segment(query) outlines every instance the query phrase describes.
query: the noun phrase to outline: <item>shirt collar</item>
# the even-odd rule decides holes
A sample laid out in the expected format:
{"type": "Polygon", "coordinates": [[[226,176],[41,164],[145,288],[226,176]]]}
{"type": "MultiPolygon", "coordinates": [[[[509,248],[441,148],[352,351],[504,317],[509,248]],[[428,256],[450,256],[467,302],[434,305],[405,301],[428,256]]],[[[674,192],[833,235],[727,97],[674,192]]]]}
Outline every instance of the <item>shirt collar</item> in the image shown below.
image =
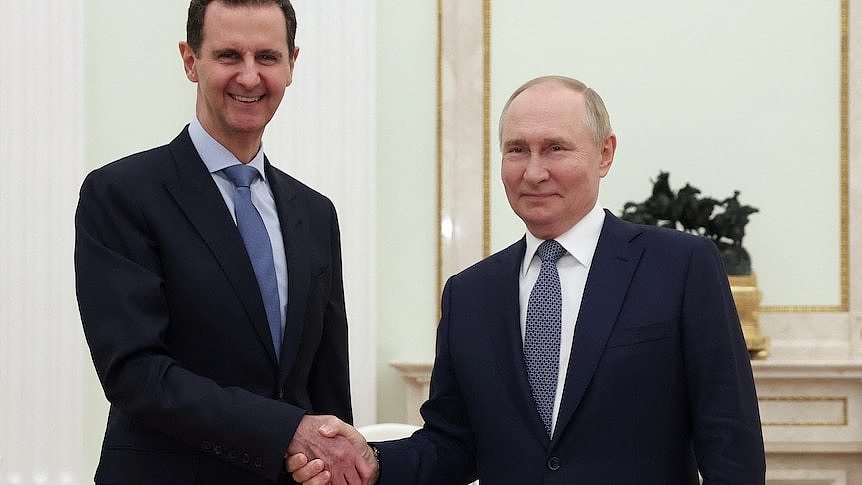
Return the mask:
{"type": "MultiPolygon", "coordinates": [[[[586,268],[589,269],[605,219],[605,212],[597,202],[590,212],[570,229],[555,239],[576,261],[586,268]]],[[[521,268],[521,275],[525,276],[539,246],[544,240],[538,238],[527,230],[526,237],[526,249],[524,259],[521,268]]]]}
{"type": "MultiPolygon", "coordinates": [[[[189,132],[192,142],[208,170],[210,174],[218,172],[228,167],[242,163],[229,151],[209,134],[202,126],[195,115],[189,125],[189,132]]],[[[262,144],[255,157],[247,164],[257,169],[261,177],[265,182],[266,178],[264,168],[264,153],[263,154],[262,144]]]]}

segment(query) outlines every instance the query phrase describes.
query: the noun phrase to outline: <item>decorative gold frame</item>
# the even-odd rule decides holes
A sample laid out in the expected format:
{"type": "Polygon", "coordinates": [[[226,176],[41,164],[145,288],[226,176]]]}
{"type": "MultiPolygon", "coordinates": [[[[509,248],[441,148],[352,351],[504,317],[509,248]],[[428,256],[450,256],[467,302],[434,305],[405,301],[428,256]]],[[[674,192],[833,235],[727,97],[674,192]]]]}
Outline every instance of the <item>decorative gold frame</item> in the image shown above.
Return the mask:
{"type": "Polygon", "coordinates": [[[839,183],[840,213],[840,281],[841,303],[837,305],[815,305],[811,306],[791,305],[763,306],[760,312],[805,313],[849,312],[849,190],[848,186],[849,174],[849,29],[849,0],[841,0],[841,15],[840,23],[841,36],[840,47],[841,51],[840,98],[840,178],[839,183]]]}
{"type": "MultiPolygon", "coordinates": [[[[848,42],[849,20],[849,0],[840,0],[841,62],[840,71],[840,175],[839,186],[840,208],[840,305],[774,305],[761,307],[760,312],[785,313],[816,313],[845,312],[849,311],[849,191],[848,187],[849,173],[849,46],[848,42]]],[[[483,256],[490,255],[490,236],[491,230],[490,213],[490,110],[491,0],[483,0],[483,196],[483,256]]],[[[443,93],[442,82],[443,59],[442,28],[443,0],[437,0],[438,27],[437,70],[437,119],[436,123],[437,149],[437,231],[438,236],[437,255],[437,290],[442,289],[442,243],[441,239],[442,207],[442,97],[443,93]]]]}

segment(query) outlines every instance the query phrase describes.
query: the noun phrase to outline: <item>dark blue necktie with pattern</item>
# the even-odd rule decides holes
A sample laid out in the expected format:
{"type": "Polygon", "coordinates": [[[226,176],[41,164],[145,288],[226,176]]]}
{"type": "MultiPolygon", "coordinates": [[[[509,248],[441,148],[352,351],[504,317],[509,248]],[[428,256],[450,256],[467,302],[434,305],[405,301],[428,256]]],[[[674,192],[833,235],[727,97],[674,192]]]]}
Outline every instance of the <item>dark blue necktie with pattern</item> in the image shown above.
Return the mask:
{"type": "Polygon", "coordinates": [[[553,409],[558,380],[561,325],[561,286],[556,263],[567,252],[556,240],[547,240],[540,245],[537,252],[542,262],[539,275],[530,295],[527,308],[526,325],[524,340],[524,355],[527,368],[529,381],[538,412],[550,437],[551,433],[553,409]]]}

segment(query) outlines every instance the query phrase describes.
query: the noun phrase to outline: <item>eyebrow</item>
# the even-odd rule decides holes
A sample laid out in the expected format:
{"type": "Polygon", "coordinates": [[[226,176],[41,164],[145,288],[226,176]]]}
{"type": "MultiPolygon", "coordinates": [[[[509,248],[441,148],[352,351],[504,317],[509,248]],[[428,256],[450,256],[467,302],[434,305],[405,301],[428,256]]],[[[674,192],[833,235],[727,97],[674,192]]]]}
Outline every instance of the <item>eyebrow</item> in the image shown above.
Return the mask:
{"type": "Polygon", "coordinates": [[[234,53],[239,52],[235,49],[231,48],[225,48],[221,49],[213,49],[212,53],[217,56],[223,54],[230,53],[234,53]]]}
{"type": "MultiPolygon", "coordinates": [[[[552,137],[548,138],[542,138],[542,145],[570,145],[573,143],[564,138],[556,137],[552,137]]],[[[503,147],[507,147],[515,145],[524,145],[528,144],[526,140],[522,138],[513,139],[504,141],[502,145],[503,147]]]]}
{"type": "Polygon", "coordinates": [[[503,147],[507,147],[517,145],[525,145],[527,140],[521,139],[520,138],[518,139],[505,140],[502,145],[503,147]]]}
{"type": "Polygon", "coordinates": [[[282,52],[278,50],[269,49],[265,49],[254,53],[257,55],[266,55],[275,57],[280,58],[283,56],[283,52],[282,52]]]}
{"type": "MultiPolygon", "coordinates": [[[[281,58],[285,55],[281,51],[272,49],[263,49],[255,52],[255,56],[266,55],[281,58]]],[[[240,50],[233,48],[223,48],[219,49],[216,49],[212,51],[216,57],[220,56],[224,54],[230,54],[239,53],[240,50]]]]}
{"type": "Polygon", "coordinates": [[[570,142],[563,138],[551,137],[553,138],[547,138],[542,141],[546,145],[568,145],[573,144],[570,142]]]}

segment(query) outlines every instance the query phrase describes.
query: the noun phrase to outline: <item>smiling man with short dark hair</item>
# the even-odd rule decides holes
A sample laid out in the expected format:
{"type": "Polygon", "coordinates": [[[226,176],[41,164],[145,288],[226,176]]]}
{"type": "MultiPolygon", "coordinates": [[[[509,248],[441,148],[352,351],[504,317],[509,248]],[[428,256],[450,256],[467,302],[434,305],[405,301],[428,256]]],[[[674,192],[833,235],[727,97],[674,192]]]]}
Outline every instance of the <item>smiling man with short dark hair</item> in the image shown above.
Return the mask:
{"type": "MultiPolygon", "coordinates": [[[[327,459],[352,446],[346,439],[322,449],[318,428],[323,419],[315,414],[332,414],[348,422],[352,420],[348,375],[347,332],[338,223],[331,201],[273,166],[263,153],[262,136],[292,80],[299,49],[294,44],[296,17],[288,0],[192,0],[189,10],[187,41],[178,45],[187,77],[197,85],[196,112],[189,125],[169,144],[126,157],[92,172],[83,183],[76,218],[76,285],[83,326],[98,375],[111,406],[95,482],[106,484],[285,484],[293,482],[284,472],[284,456],[289,450],[327,459]]],[[[364,460],[334,468],[343,477],[358,477],[368,473],[364,460]]]]}

